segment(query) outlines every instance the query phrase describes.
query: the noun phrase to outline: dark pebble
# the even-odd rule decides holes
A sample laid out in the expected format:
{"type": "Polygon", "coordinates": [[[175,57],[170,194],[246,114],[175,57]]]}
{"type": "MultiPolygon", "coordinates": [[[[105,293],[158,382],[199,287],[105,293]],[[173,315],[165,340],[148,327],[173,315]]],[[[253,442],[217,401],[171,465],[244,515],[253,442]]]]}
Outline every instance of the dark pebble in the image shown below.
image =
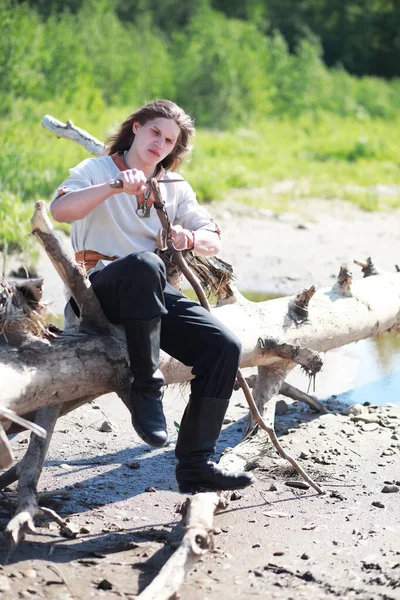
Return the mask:
{"type": "Polygon", "coordinates": [[[285,481],[285,485],[294,488],[307,490],[311,487],[310,486],[308,483],[301,481],[285,481]]]}
{"type": "Polygon", "coordinates": [[[113,586],[112,585],[108,580],[104,579],[98,584],[97,588],[103,590],[111,590],[113,586]]]}

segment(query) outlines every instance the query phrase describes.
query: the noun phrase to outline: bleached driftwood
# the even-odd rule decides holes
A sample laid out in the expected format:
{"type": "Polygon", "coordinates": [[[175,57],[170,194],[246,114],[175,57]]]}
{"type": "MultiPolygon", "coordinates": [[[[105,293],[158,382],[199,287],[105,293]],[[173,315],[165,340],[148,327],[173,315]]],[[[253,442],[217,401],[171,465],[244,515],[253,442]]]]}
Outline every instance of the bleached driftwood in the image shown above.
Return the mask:
{"type": "MultiPolygon", "coordinates": [[[[15,290],[5,285],[0,289],[0,379],[9,383],[0,388],[0,459],[4,465],[11,461],[10,447],[2,429],[10,427],[12,413],[4,414],[8,410],[33,417],[39,408],[36,418],[48,431],[47,439],[32,438],[28,451],[21,462],[0,478],[0,486],[19,477],[18,508],[6,531],[15,544],[34,526],[34,518],[43,512],[37,504],[36,487],[53,428],[58,416],[106,392],[114,391],[124,400],[131,383],[124,337],[120,329],[113,326],[106,320],[83,272],[61,249],[46,216],[43,203],[37,203],[32,225],[33,232],[45,248],[60,276],[70,289],[82,312],[82,318],[76,332],[54,334],[39,323],[40,299],[33,285],[27,310],[15,290]]],[[[354,283],[349,272],[342,268],[334,288],[317,291],[312,287],[295,297],[259,303],[249,302],[236,291],[224,298],[214,312],[241,340],[243,347],[241,366],[259,367],[254,392],[258,408],[273,430],[274,410],[274,397],[283,388],[312,404],[312,399],[288,388],[283,379],[299,363],[310,376],[315,376],[323,364],[317,353],[400,327],[400,275],[382,275],[354,283]]],[[[210,546],[212,535],[212,519],[219,497],[215,494],[201,494],[188,500],[189,524],[181,546],[154,581],[139,597],[148,600],[170,598],[179,588],[187,571],[210,546]]],[[[97,155],[102,153],[103,145],[88,134],[68,123],[66,127],[56,121],[54,132],[59,136],[73,139],[97,155]]],[[[167,383],[187,381],[191,377],[190,369],[163,353],[160,363],[167,383]]],[[[232,452],[222,458],[223,465],[243,468],[246,456],[251,457],[255,447],[266,443],[253,436],[242,443],[236,454],[232,452]]],[[[248,432],[254,425],[250,418],[248,432]]]]}
{"type": "Polygon", "coordinates": [[[208,551],[213,549],[213,517],[216,512],[228,506],[227,494],[202,493],[187,499],[180,508],[185,526],[185,534],[178,548],[153,580],[137,598],[141,600],[168,600],[175,596],[183,582],[186,575],[192,568],[208,551]]]}
{"type": "Polygon", "coordinates": [[[65,124],[49,115],[45,115],[42,120],[42,126],[57,137],[60,138],[64,138],[74,142],[82,146],[91,154],[98,156],[102,155],[104,150],[104,144],[87,132],[75,126],[71,120],[68,120],[66,124],[65,124]]]}
{"type": "MultiPolygon", "coordinates": [[[[259,410],[263,410],[265,400],[278,391],[287,373],[298,363],[313,375],[322,365],[316,353],[334,348],[397,328],[400,324],[400,273],[380,275],[356,281],[351,284],[351,294],[337,283],[331,288],[317,291],[309,301],[306,319],[302,323],[294,312],[297,298],[289,297],[254,303],[247,300],[238,292],[213,309],[214,314],[238,336],[242,343],[241,367],[263,367],[267,369],[263,391],[257,391],[259,410]],[[273,394],[266,391],[269,386],[273,394]]],[[[0,405],[22,415],[34,411],[43,406],[76,401],[83,397],[100,395],[114,390],[123,396],[130,379],[125,342],[121,331],[107,322],[83,273],[60,248],[43,216],[44,206],[40,201],[35,208],[34,233],[52,241],[55,257],[64,266],[59,271],[63,279],[74,292],[74,296],[86,315],[78,331],[49,337],[25,336],[26,326],[21,322],[22,333],[19,339],[15,332],[12,344],[7,343],[3,334],[0,345],[0,380],[8,383],[0,388],[0,405]]],[[[192,377],[190,369],[162,352],[161,367],[167,384],[187,381],[192,377]]],[[[7,320],[7,315],[0,315],[0,319],[7,320]]]]}
{"type": "Polygon", "coordinates": [[[15,545],[24,537],[27,531],[31,532],[35,531],[34,519],[44,513],[38,505],[37,498],[37,485],[50,441],[57,419],[60,415],[61,405],[56,405],[39,410],[36,416],[36,423],[46,429],[48,436],[44,439],[32,434],[26,454],[18,466],[18,504],[15,515],[12,520],[7,524],[6,533],[12,544],[15,545]]]}

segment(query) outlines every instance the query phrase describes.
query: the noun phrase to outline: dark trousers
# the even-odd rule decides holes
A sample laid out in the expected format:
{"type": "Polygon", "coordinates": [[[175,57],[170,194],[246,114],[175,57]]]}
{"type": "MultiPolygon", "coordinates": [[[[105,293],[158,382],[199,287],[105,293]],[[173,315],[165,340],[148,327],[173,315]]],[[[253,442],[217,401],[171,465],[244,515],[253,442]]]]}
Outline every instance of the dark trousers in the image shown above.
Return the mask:
{"type": "Polygon", "coordinates": [[[185,297],[167,282],[164,262],[153,252],[141,252],[126,256],[113,262],[100,271],[90,275],[92,286],[108,319],[115,324],[123,324],[129,320],[141,320],[146,321],[161,316],[161,334],[160,345],[163,350],[186,365],[192,367],[192,372],[195,377],[191,382],[192,397],[200,397],[229,399],[232,393],[240,358],[241,344],[237,337],[215,317],[197,303],[185,297]]]}

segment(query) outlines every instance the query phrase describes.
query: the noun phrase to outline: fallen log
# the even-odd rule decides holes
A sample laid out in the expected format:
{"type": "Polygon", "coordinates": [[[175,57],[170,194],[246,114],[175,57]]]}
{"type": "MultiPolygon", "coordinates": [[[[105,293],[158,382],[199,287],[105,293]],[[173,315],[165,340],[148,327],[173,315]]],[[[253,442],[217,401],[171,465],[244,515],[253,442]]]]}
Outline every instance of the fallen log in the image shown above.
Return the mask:
{"type": "MultiPolygon", "coordinates": [[[[34,294],[34,283],[24,302],[18,289],[2,281],[0,291],[0,379],[8,384],[0,388],[0,429],[11,430],[10,410],[20,415],[33,415],[42,407],[39,417],[48,430],[48,440],[36,439],[19,465],[2,476],[3,482],[19,479],[19,507],[8,527],[9,536],[16,544],[34,524],[33,518],[41,513],[36,498],[36,487],[56,418],[82,404],[107,392],[115,391],[124,402],[131,380],[123,330],[108,323],[84,273],[62,249],[45,214],[44,203],[38,202],[32,222],[33,232],[45,248],[59,274],[81,308],[82,317],[74,331],[56,332],[40,320],[40,294],[34,294]]],[[[321,368],[322,362],[318,353],[400,327],[400,274],[381,274],[354,283],[348,269],[341,269],[337,282],[332,288],[316,291],[313,286],[293,297],[258,303],[249,302],[233,287],[221,287],[216,281],[214,288],[220,301],[213,311],[240,339],[243,347],[241,367],[258,367],[254,395],[258,409],[273,429],[274,418],[274,397],[283,389],[309,403],[311,397],[285,387],[285,377],[297,364],[312,378],[321,368]]],[[[161,367],[167,384],[188,381],[192,376],[189,368],[163,353],[161,359],[161,367]]],[[[243,443],[235,458],[233,451],[221,459],[228,467],[234,458],[246,461],[246,451],[255,452],[268,441],[252,436],[243,443]]],[[[192,559],[185,549],[194,546],[185,542],[177,557],[181,574],[190,566],[192,559]]],[[[4,432],[0,440],[0,464],[9,464],[12,457],[4,432]]],[[[254,424],[250,418],[247,433],[253,432],[254,424]]],[[[370,268],[368,275],[378,272],[370,268]]]]}
{"type": "MultiPolygon", "coordinates": [[[[243,349],[240,367],[261,367],[265,369],[262,388],[256,391],[260,413],[269,398],[278,392],[288,372],[298,364],[310,375],[314,375],[322,365],[317,353],[399,328],[400,324],[400,273],[374,276],[353,282],[345,288],[337,282],[332,288],[319,290],[313,294],[306,307],[300,308],[306,315],[299,318],[297,297],[281,298],[258,303],[247,301],[237,290],[213,309],[214,314],[240,338],[243,349]]],[[[10,307],[0,314],[0,380],[8,384],[0,387],[0,409],[7,408],[22,415],[53,404],[75,402],[86,396],[96,397],[114,390],[123,398],[129,385],[128,359],[122,330],[106,322],[90,288],[86,284],[84,275],[76,266],[68,274],[69,257],[59,249],[57,261],[63,264],[63,279],[74,291],[74,296],[80,305],[86,307],[77,331],[47,336],[47,327],[36,334],[28,332],[24,321],[18,319],[11,334],[7,332],[6,323],[10,323],[15,306],[12,302],[13,295],[10,286],[0,292],[2,306],[10,307]],[[95,325],[97,313],[101,319],[100,326],[95,325]],[[21,331],[16,330],[21,321],[21,331]]],[[[187,381],[192,377],[190,369],[162,352],[161,367],[167,384],[187,381]]],[[[43,221],[44,204],[40,202],[36,206],[34,223],[38,214],[43,221]]],[[[45,232],[54,243],[49,227],[45,230],[36,228],[34,233],[45,232]]],[[[11,423],[2,418],[6,431],[11,423]]]]}
{"type": "MultiPolygon", "coordinates": [[[[4,287],[7,301],[1,304],[10,308],[3,315],[3,323],[7,322],[8,338],[4,334],[0,349],[0,372],[9,384],[0,388],[0,410],[9,409],[21,414],[31,413],[42,407],[48,407],[44,417],[49,429],[53,427],[51,406],[61,404],[63,415],[86,401],[113,390],[124,400],[130,385],[130,375],[124,337],[121,329],[108,323],[100,311],[100,327],[96,322],[97,313],[101,310],[82,271],[73,264],[56,239],[44,214],[44,204],[38,202],[33,220],[35,234],[42,240],[64,281],[71,289],[78,304],[86,306],[76,331],[48,335],[48,328],[41,326],[30,327],[26,322],[32,314],[39,315],[39,301],[30,299],[31,312],[23,310],[20,297],[15,295],[22,314],[11,324],[10,318],[15,312],[11,287],[4,287]]],[[[337,283],[330,289],[305,291],[297,296],[258,303],[248,302],[237,290],[224,298],[214,310],[218,317],[239,336],[243,345],[241,366],[259,367],[253,394],[258,408],[273,430],[275,397],[284,386],[285,377],[298,364],[311,376],[315,376],[322,364],[316,351],[322,351],[400,327],[399,297],[400,289],[400,274],[380,275],[352,283],[350,274],[342,268],[337,283]]],[[[30,448],[19,467],[1,476],[5,484],[24,473],[20,486],[19,509],[7,529],[12,540],[17,543],[33,525],[33,516],[41,514],[36,499],[36,489],[49,439],[36,441],[30,448]]],[[[167,384],[186,381],[191,377],[190,369],[163,353],[161,365],[167,384]]],[[[237,453],[242,462],[264,444],[252,437],[245,447],[241,446],[237,453]]],[[[222,460],[229,466],[234,458],[234,451],[222,460]]],[[[4,450],[3,465],[11,459],[10,451],[4,450]]],[[[12,421],[3,418],[2,424],[7,429],[12,421]]],[[[248,433],[254,424],[249,420],[248,433]]]]}

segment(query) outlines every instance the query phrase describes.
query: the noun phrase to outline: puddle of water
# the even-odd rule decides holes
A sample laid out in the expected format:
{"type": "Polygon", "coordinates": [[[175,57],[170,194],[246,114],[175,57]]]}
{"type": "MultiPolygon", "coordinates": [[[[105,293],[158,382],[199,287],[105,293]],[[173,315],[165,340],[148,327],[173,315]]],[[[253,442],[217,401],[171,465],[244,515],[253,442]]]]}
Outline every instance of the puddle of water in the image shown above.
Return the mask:
{"type": "Polygon", "coordinates": [[[377,338],[370,338],[353,345],[355,354],[359,357],[360,361],[353,389],[341,395],[342,399],[351,404],[368,402],[377,405],[388,403],[400,405],[400,335],[394,332],[385,334],[377,338]]]}

